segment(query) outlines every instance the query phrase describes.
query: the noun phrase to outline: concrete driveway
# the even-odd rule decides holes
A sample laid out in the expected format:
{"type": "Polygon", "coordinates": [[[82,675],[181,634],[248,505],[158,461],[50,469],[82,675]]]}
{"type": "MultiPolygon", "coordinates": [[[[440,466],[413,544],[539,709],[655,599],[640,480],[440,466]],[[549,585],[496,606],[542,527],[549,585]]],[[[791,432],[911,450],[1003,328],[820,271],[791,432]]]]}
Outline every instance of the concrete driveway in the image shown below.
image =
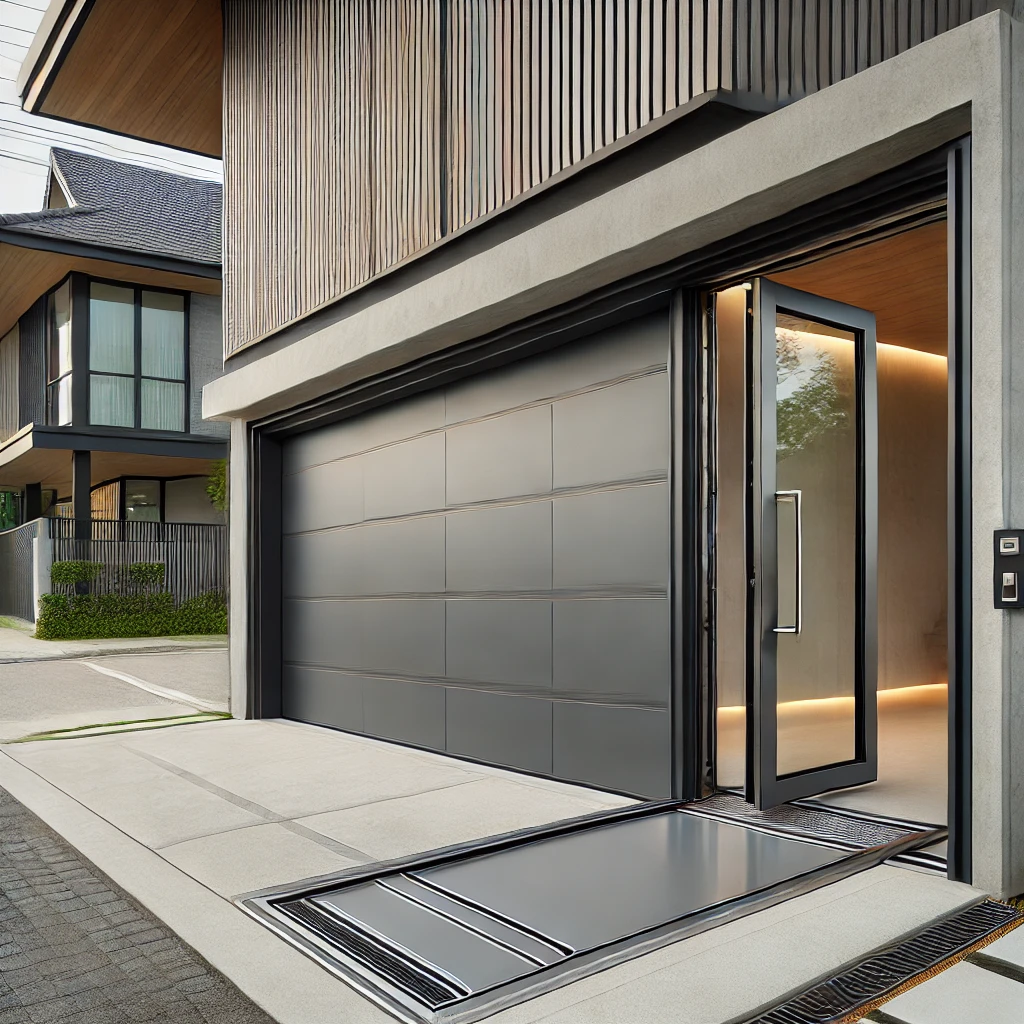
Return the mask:
{"type": "MultiPolygon", "coordinates": [[[[392,1018],[247,916],[233,901],[242,893],[623,805],[622,797],[293,722],[232,720],[60,742],[28,743],[0,747],[0,785],[21,800],[282,1024],[343,1020],[352,1024],[384,1024],[392,1018]]],[[[593,1022],[710,1024],[749,1018],[758,1007],[783,997],[982,895],[973,889],[931,875],[886,864],[642,956],[491,1017],[495,1024],[589,1024],[593,1022]]]]}
{"type": "Polygon", "coordinates": [[[123,722],[175,717],[199,712],[228,710],[229,691],[227,651],[184,649],[172,653],[136,654],[62,660],[34,660],[0,665],[0,743],[38,733],[123,722]]]}

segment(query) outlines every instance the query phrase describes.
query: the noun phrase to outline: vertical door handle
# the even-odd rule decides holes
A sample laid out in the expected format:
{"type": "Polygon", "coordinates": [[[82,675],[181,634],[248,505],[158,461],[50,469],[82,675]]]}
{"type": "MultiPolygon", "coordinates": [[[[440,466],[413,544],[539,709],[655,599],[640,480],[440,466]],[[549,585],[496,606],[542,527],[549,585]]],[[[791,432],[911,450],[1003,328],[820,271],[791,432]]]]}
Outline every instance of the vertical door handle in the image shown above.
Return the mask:
{"type": "Polygon", "coordinates": [[[795,584],[795,596],[794,623],[790,625],[777,625],[774,630],[777,633],[800,634],[802,629],[802,493],[800,489],[776,491],[775,496],[776,505],[783,502],[793,502],[795,512],[795,557],[794,562],[795,584]]]}

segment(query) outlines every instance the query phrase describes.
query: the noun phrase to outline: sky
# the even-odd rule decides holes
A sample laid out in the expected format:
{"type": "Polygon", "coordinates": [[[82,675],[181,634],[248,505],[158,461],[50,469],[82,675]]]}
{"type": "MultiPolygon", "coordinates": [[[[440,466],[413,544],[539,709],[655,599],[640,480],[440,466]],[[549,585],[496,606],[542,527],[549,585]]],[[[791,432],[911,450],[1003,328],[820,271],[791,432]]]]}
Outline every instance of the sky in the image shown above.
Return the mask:
{"type": "Polygon", "coordinates": [[[27,114],[21,109],[16,83],[20,66],[49,0],[0,0],[0,213],[25,212],[41,209],[48,165],[48,151],[52,145],[194,176],[219,180],[222,175],[220,161],[137,141],[52,119],[27,114]]]}

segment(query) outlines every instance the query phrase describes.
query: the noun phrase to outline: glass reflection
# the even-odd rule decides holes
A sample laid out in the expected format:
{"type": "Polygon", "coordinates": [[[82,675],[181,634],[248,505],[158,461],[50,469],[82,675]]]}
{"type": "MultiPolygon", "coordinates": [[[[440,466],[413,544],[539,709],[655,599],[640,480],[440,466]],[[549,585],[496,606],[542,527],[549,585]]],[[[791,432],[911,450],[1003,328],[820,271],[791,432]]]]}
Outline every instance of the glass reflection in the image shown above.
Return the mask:
{"type": "MultiPolygon", "coordinates": [[[[802,629],[799,634],[778,633],[778,730],[777,769],[779,776],[851,760],[855,755],[855,700],[857,464],[855,343],[853,333],[779,311],[776,328],[776,490],[800,490],[802,497],[802,629]]],[[[779,624],[793,624],[796,608],[796,521],[794,505],[780,502],[778,521],[779,624]]]]}

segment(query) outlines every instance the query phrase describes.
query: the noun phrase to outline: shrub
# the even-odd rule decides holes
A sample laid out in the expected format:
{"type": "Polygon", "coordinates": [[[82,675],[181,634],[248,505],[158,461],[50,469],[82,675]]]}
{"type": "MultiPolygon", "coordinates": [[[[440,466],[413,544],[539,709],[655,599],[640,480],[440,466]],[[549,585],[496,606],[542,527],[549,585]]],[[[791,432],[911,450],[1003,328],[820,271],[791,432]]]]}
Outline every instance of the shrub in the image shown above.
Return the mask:
{"type": "Polygon", "coordinates": [[[129,579],[135,587],[145,589],[161,587],[165,581],[166,569],[165,563],[155,563],[137,562],[129,565],[127,572],[129,579]]]}
{"type": "Polygon", "coordinates": [[[206,492],[215,509],[225,513],[228,509],[228,463],[225,458],[214,462],[212,471],[207,483],[206,492]]]}
{"type": "Polygon", "coordinates": [[[227,609],[223,594],[212,592],[182,602],[180,606],[175,607],[173,594],[162,592],[153,594],[92,594],[70,595],[58,594],[42,595],[36,631],[36,638],[58,640],[221,634],[227,632],[227,609]]]}
{"type": "Polygon", "coordinates": [[[72,587],[81,583],[90,583],[97,579],[104,568],[103,563],[79,560],[55,561],[51,567],[51,582],[53,586],[63,586],[72,587]]]}

